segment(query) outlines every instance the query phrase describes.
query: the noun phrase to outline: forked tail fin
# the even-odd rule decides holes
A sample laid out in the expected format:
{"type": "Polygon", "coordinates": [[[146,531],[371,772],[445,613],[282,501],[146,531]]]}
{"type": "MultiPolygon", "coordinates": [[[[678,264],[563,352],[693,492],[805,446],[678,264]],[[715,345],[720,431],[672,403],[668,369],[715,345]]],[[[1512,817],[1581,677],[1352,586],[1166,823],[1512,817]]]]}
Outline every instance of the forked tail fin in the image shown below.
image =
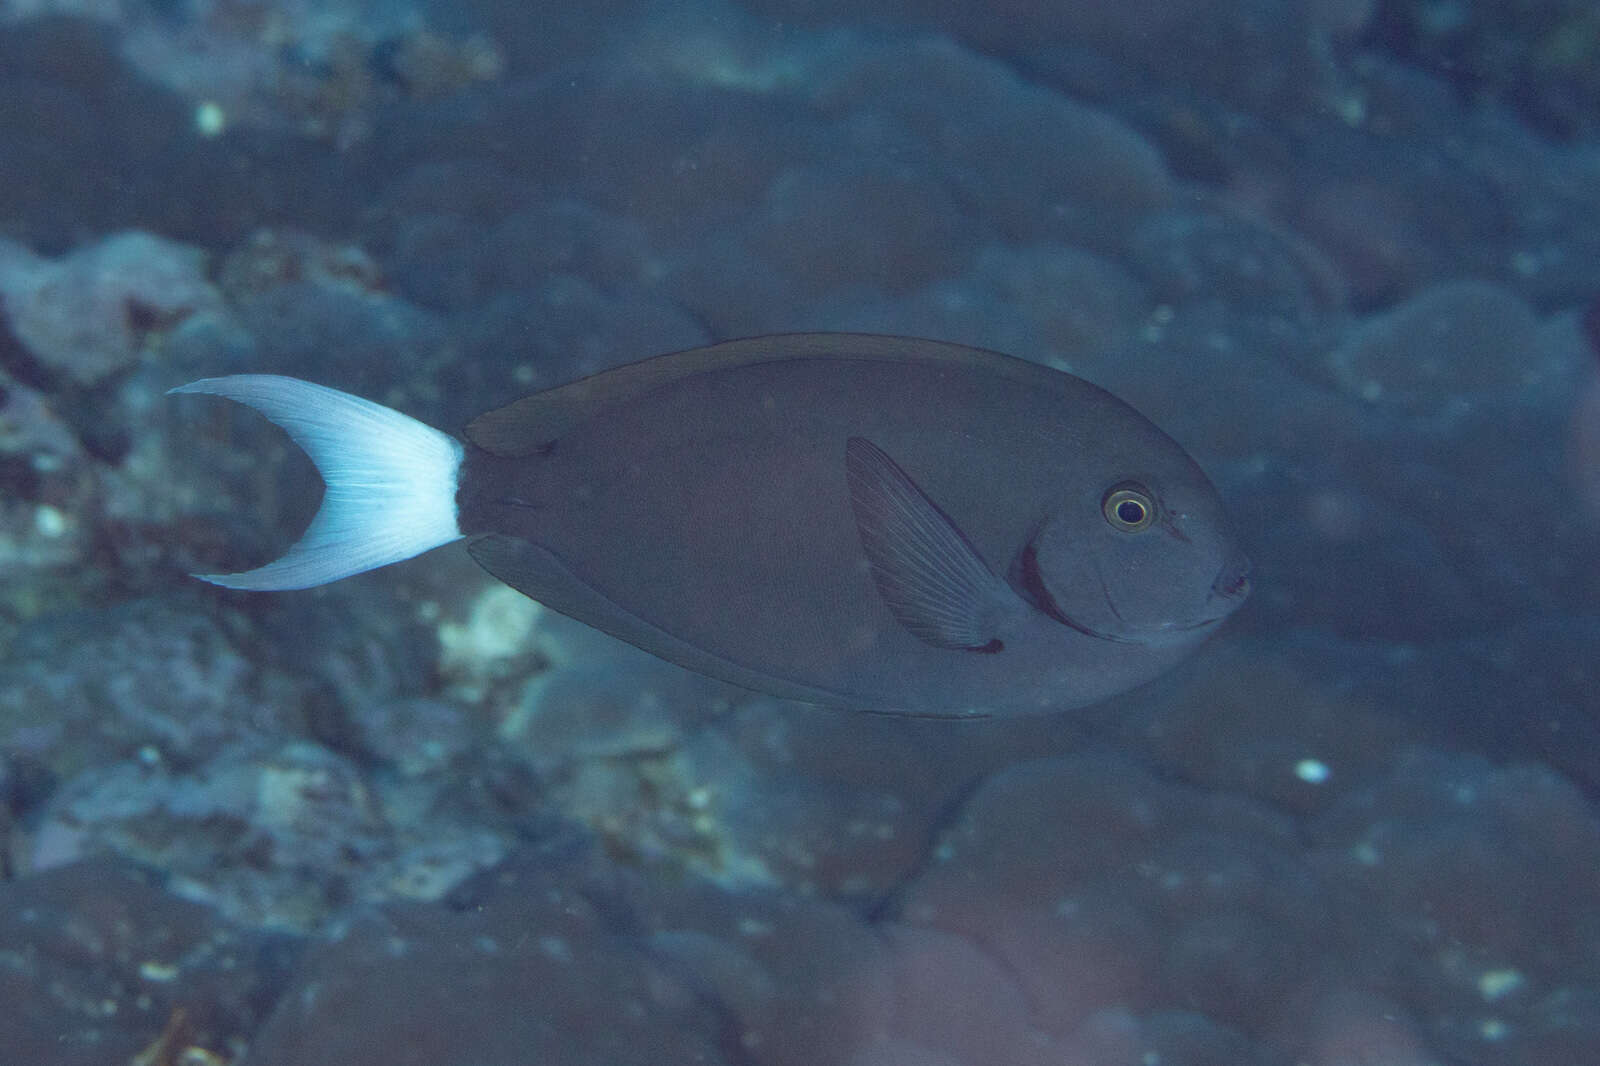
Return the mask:
{"type": "Polygon", "coordinates": [[[240,573],[194,575],[230,589],[281,590],[308,588],[393,563],[460,538],[455,498],[463,447],[453,438],[395,410],[327,387],[284,376],[250,374],[198,380],[170,392],[218,395],[246,404],[285,430],[313,461],[327,486],[322,504],[302,537],[282,557],[261,567],[240,573]]]}

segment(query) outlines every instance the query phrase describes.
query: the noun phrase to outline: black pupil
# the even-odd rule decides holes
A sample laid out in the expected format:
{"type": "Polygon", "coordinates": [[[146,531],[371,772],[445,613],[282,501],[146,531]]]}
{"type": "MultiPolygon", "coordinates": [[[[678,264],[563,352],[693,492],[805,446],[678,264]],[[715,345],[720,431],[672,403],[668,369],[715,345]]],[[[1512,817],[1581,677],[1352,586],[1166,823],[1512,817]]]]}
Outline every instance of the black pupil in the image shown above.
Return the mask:
{"type": "Polygon", "coordinates": [[[1117,503],[1116,512],[1119,519],[1125,523],[1131,525],[1137,524],[1145,518],[1145,509],[1143,505],[1133,500],[1125,500],[1117,503]]]}

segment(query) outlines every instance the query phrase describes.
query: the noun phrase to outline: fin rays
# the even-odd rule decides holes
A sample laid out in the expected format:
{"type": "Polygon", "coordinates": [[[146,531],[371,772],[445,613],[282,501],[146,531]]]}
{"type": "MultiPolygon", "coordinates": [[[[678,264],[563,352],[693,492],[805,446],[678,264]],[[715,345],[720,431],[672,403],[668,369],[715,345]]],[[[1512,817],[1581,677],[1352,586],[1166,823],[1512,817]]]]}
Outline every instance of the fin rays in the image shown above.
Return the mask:
{"type": "Polygon", "coordinates": [[[916,637],[935,647],[968,650],[993,650],[997,626],[1016,599],[1015,594],[993,573],[955,525],[882,450],[864,438],[852,437],[847,441],[846,460],[851,502],[860,538],[881,597],[899,622],[916,637]]]}
{"type": "Polygon", "coordinates": [[[173,389],[171,393],[219,395],[251,407],[285,430],[312,459],[327,486],[322,503],[305,533],[282,557],[258,568],[236,574],[194,575],[224,587],[247,590],[286,590],[312,587],[396,562],[459,538],[455,500],[457,473],[464,453],[460,444],[449,436],[399,412],[324,386],[278,375],[239,375],[201,380],[173,389]]]}

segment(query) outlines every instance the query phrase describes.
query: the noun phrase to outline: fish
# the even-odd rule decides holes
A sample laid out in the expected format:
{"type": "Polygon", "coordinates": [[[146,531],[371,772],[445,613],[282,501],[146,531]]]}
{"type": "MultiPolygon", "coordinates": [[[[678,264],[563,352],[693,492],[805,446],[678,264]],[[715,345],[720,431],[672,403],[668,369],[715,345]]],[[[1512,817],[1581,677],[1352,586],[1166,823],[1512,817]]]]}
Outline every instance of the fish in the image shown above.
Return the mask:
{"type": "Polygon", "coordinates": [[[279,375],[247,374],[198,380],[171,391],[237,400],[283,428],[309,455],[325,482],[324,499],[303,536],[278,559],[244,573],[195,575],[232,590],[291,590],[321,585],[459,540],[490,575],[548,607],[694,671],[779,698],[893,714],[962,718],[1048,713],[1087,706],[1151,680],[1190,654],[1250,593],[1249,565],[1212,483],[1183,448],[1130,406],[1088,381],[1028,360],[938,340],[824,332],[753,337],[650,358],[528,396],[473,419],[461,441],[400,412],[328,387],[279,375]]]}

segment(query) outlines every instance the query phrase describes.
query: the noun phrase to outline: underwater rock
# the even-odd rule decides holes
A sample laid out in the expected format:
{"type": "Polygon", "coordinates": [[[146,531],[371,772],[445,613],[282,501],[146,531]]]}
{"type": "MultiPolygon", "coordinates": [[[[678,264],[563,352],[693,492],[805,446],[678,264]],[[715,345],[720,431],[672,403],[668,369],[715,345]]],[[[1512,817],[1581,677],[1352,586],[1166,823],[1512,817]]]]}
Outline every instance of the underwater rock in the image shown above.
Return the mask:
{"type": "Polygon", "coordinates": [[[1563,1040],[1552,1029],[1570,1026],[1572,1036],[1586,1032],[1581,1009],[1554,1027],[1549,1010],[1556,1001],[1576,1002],[1600,982],[1600,947],[1592,918],[1600,904],[1600,891],[1590,878],[1573,878],[1568,871],[1600,862],[1600,820],[1582,793],[1546,767],[1526,764],[1497,767],[1480,758],[1413,749],[1406,751],[1389,778],[1349,794],[1307,827],[1319,849],[1319,875],[1348,899],[1347,929],[1360,922],[1382,942],[1401,946],[1415,959],[1404,983],[1392,991],[1412,1008],[1428,1041],[1444,1053],[1467,1054],[1486,1041],[1500,1046],[1504,1061],[1535,1061],[1528,1049],[1563,1040]],[[1538,901],[1531,906],[1507,905],[1520,900],[1538,901]]]}
{"type": "Polygon", "coordinates": [[[572,275],[604,288],[644,284],[660,269],[659,252],[651,246],[642,227],[628,217],[600,212],[576,200],[560,199],[521,207],[499,220],[488,237],[484,255],[489,271],[487,286],[494,290],[520,292],[535,290],[552,275],[572,275]]]}
{"type": "Polygon", "coordinates": [[[308,932],[321,929],[352,902],[381,903],[397,900],[436,900],[477,872],[500,861],[509,845],[496,830],[462,824],[427,808],[443,789],[422,790],[375,780],[352,761],[303,740],[270,749],[243,745],[209,761],[199,773],[147,763],[87,771],[62,785],[41,812],[24,863],[29,872],[46,871],[88,858],[111,854],[171,873],[187,899],[205,903],[238,922],[259,928],[308,932]]]}
{"type": "MultiPolygon", "coordinates": [[[[1153,1020],[1179,1005],[1195,1014],[1171,1032],[1207,1032],[1201,1044],[1237,1044],[1241,1054],[1276,1062],[1265,1050],[1305,1031],[1285,997],[1326,988],[1331,980],[1377,989],[1405,954],[1404,942],[1373,926],[1365,903],[1331,891],[1321,859],[1301,854],[1291,821],[1226,794],[1205,794],[1158,782],[1113,756],[1079,756],[1019,764],[988,779],[973,795],[935,847],[934,858],[897,897],[894,912],[900,921],[961,934],[994,955],[1027,993],[1030,1024],[1066,1040],[1118,1010],[1140,1018],[1138,1042],[1147,1047],[1161,1027],[1153,1020]]],[[[1415,908],[1418,892],[1401,888],[1392,906],[1415,908]]],[[[1438,975],[1418,973],[1411,994],[1419,994],[1438,975]]]]}
{"type": "Polygon", "coordinates": [[[1313,96],[1327,78],[1317,50],[1326,47],[1325,34],[1349,25],[1350,19],[1327,11],[1327,2],[1226,4],[1211,0],[1141,0],[1117,5],[1008,0],[978,10],[921,0],[879,0],[866,4],[836,0],[757,0],[747,6],[774,18],[811,23],[871,18],[950,35],[975,51],[1001,55],[1032,66],[1049,60],[1057,51],[1088,52],[1115,58],[1117,65],[1153,79],[1167,81],[1247,106],[1290,106],[1313,96]]]}
{"type": "Polygon", "coordinates": [[[1357,327],[1328,358],[1334,377],[1345,391],[1374,403],[1388,403],[1427,413],[1518,389],[1530,376],[1529,358],[1536,349],[1537,318],[1521,299],[1496,285],[1476,281],[1446,282],[1420,291],[1398,307],[1357,327]]]}
{"type": "Polygon", "coordinates": [[[1079,248],[1049,243],[1022,245],[988,243],[978,251],[968,271],[958,277],[943,278],[893,299],[861,293],[838,294],[810,313],[831,328],[893,334],[933,335],[963,344],[1007,352],[1090,377],[1108,386],[1108,379],[1096,373],[1102,364],[1117,361],[1147,318],[1145,287],[1117,262],[1079,248]]]}
{"type": "Polygon", "coordinates": [[[295,731],[299,713],[293,687],[248,660],[219,621],[193,609],[193,602],[144,600],[96,610],[70,611],[38,618],[14,637],[0,666],[0,744],[42,762],[61,776],[109,763],[146,748],[158,758],[189,762],[207,759],[237,740],[295,731]]]}
{"type": "Polygon", "coordinates": [[[69,600],[59,589],[48,592],[37,586],[43,575],[59,574],[86,560],[94,548],[95,532],[92,521],[101,493],[94,469],[72,428],[59,417],[47,395],[0,374],[0,574],[5,576],[3,600],[7,614],[25,619],[69,600]]]}
{"type": "Polygon", "coordinates": [[[863,288],[869,291],[895,293],[935,278],[965,273],[982,231],[967,218],[943,183],[929,176],[906,172],[904,168],[850,165],[794,168],[778,176],[770,187],[748,239],[752,250],[783,272],[800,293],[815,297],[837,288],[863,288]]]}
{"type": "Polygon", "coordinates": [[[391,293],[328,280],[302,279],[267,288],[236,306],[237,320],[254,338],[253,357],[262,364],[358,381],[375,367],[386,367],[389,375],[415,374],[438,363],[438,353],[446,347],[446,330],[438,316],[391,293]]]}
{"type": "Polygon", "coordinates": [[[665,1062],[726,1063],[720,1048],[722,1022],[715,1009],[623,927],[608,897],[604,864],[551,857],[514,861],[463,890],[463,906],[395,905],[351,919],[338,938],[313,947],[252,1046],[249,1060],[258,1066],[300,1066],[314,1062],[337,1062],[352,1066],[428,1066],[443,1062],[558,1062],[575,1066],[653,1066],[665,1062]],[[396,1004],[405,1004],[405,1024],[396,1024],[396,1004]]]}
{"type": "Polygon", "coordinates": [[[190,316],[219,309],[219,296],[204,276],[204,252],[147,233],[127,231],[54,260],[40,258],[15,243],[0,240],[0,302],[8,327],[43,369],[81,386],[91,386],[137,362],[148,334],[170,329],[190,316]]]}
{"type": "Polygon", "coordinates": [[[1022,349],[1038,360],[1071,370],[1084,355],[1116,350],[1130,339],[1144,320],[1149,299],[1139,280],[1117,262],[1077,248],[1050,244],[1016,246],[993,244],[982,249],[967,280],[979,292],[975,299],[1027,321],[1040,346],[1022,349]]]}
{"type": "MultiPolygon", "coordinates": [[[[502,290],[457,324],[465,362],[477,362],[480,372],[495,374],[481,395],[490,404],[535,388],[549,387],[633,361],[642,354],[694,348],[709,339],[704,326],[689,310],[653,291],[630,285],[604,287],[572,275],[553,274],[529,291],[502,290]]],[[[463,420],[474,412],[463,411],[463,420]]]]}
{"type": "Polygon", "coordinates": [[[1536,763],[1496,767],[1481,759],[1410,748],[1386,778],[1344,797],[1310,826],[1315,840],[1324,847],[1349,849],[1361,862],[1339,873],[1382,894],[1385,910],[1401,923],[1422,923],[1428,941],[1445,944],[1467,957],[1554,979],[1595,976],[1596,939],[1600,934],[1588,921],[1600,899],[1600,886],[1561,873],[1566,863],[1600,863],[1600,820],[1582,793],[1562,777],[1536,763]],[[1508,898],[1539,898],[1540,906],[1509,913],[1498,902],[1508,898]]]}
{"type": "Polygon", "coordinates": [[[1299,1058],[1310,1066],[1342,1066],[1347,1063],[1380,1062],[1397,1066],[1433,1066],[1438,1060],[1429,1054],[1415,1021],[1405,1006],[1381,995],[1337,988],[1318,995],[1309,1005],[1302,1018],[1307,1021],[1306,1030],[1293,1038],[1299,1058]]]}
{"type": "Polygon", "coordinates": [[[218,286],[229,301],[237,304],[246,303],[281,285],[305,282],[321,286],[344,286],[359,291],[373,292],[382,289],[384,279],[378,265],[368,253],[358,245],[330,240],[304,230],[291,227],[257,229],[224,257],[219,270],[218,286]]]}
{"type": "Polygon", "coordinates": [[[837,117],[844,134],[866,142],[856,147],[857,154],[883,155],[904,167],[912,160],[951,189],[963,213],[971,213],[1014,242],[1055,240],[1098,248],[1118,246],[1123,228],[1142,215],[1167,205],[1174,192],[1172,179],[1158,150],[1137,132],[1107,111],[1023,80],[1006,65],[939,37],[922,37],[888,46],[862,45],[819,66],[811,95],[818,111],[837,117]]]}
{"type": "Polygon", "coordinates": [[[1271,808],[1302,815],[1324,811],[1350,792],[1386,777],[1416,727],[1395,719],[1379,705],[1343,693],[1300,672],[1293,664],[1261,648],[1260,643],[1237,638],[1202,649],[1193,671],[1130,704],[1115,720],[1119,748],[1137,753],[1162,771],[1211,792],[1246,796],[1271,808]]]}
{"type": "Polygon", "coordinates": [[[10,881],[0,881],[0,956],[19,963],[0,966],[8,1006],[0,1015],[0,1039],[15,1060],[65,1066],[98,1066],[107,1062],[134,1062],[148,1048],[165,1048],[161,1061],[224,1062],[249,1040],[283,988],[297,948],[289,938],[241,928],[221,919],[213,908],[178,898],[147,871],[119,861],[93,860],[10,881]]]}
{"type": "Polygon", "coordinates": [[[1144,218],[1130,237],[1130,256],[1140,277],[1151,287],[1153,299],[1171,305],[1215,300],[1238,314],[1278,319],[1288,328],[1303,328],[1320,314],[1342,304],[1345,295],[1332,265],[1323,260],[1314,248],[1287,230],[1223,205],[1185,205],[1144,218]]]}

